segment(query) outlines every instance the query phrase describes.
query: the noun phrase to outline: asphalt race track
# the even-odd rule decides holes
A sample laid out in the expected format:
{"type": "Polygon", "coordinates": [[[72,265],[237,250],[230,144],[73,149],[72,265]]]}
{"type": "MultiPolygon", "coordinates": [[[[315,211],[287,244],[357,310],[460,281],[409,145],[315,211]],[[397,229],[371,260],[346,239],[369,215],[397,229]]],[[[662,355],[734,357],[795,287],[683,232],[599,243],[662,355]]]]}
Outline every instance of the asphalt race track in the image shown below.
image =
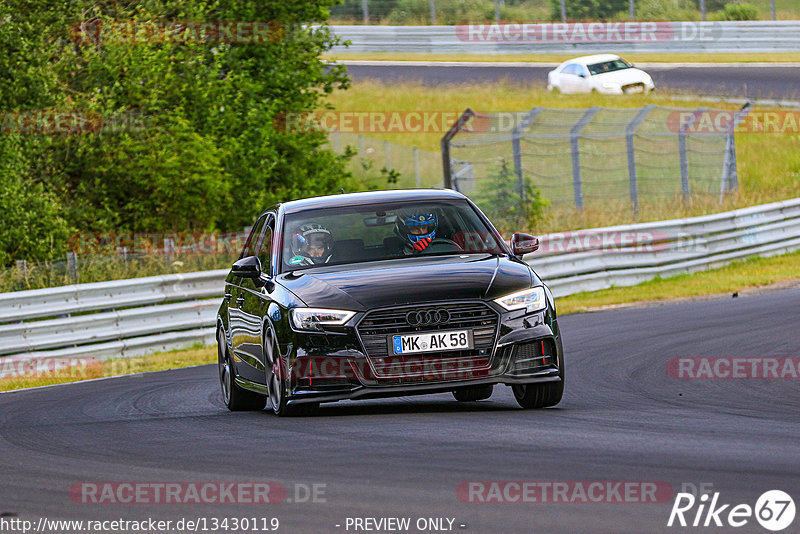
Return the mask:
{"type": "MultiPolygon", "coordinates": [[[[745,65],[729,66],[676,66],[661,64],[657,66],[641,65],[654,79],[656,88],[689,94],[718,96],[723,95],[729,98],[749,98],[787,100],[800,100],[800,66],[749,66],[745,65]]],[[[393,64],[384,66],[372,65],[348,65],[348,72],[353,80],[376,79],[389,83],[401,81],[418,80],[428,85],[476,83],[492,83],[504,78],[514,83],[546,85],[547,74],[555,66],[532,66],[528,67],[508,66],[407,66],[393,64]]]]}
{"type": "MultiPolygon", "coordinates": [[[[800,383],[796,380],[677,380],[667,376],[666,361],[679,356],[797,357],[800,353],[800,287],[750,296],[563,316],[568,384],[560,407],[537,412],[518,409],[509,388],[498,386],[490,401],[457,405],[449,394],[326,405],[318,417],[279,419],[268,413],[229,413],[222,404],[215,365],[0,394],[0,511],[25,519],[175,519],[183,517],[279,517],[281,532],[345,532],[346,517],[455,518],[455,531],[478,533],[557,533],[730,532],[730,528],[666,528],[672,503],[461,503],[456,488],[465,481],[662,481],[678,492],[683,484],[712,484],[724,503],[753,505],[761,493],[776,488],[800,496],[800,383]],[[289,500],[299,488],[324,483],[324,494],[314,502],[286,502],[270,505],[127,504],[75,504],[67,494],[71,485],[84,482],[126,482],[277,481],[287,487],[289,500]]],[[[736,532],[766,532],[753,520],[736,532]]],[[[786,532],[797,532],[800,518],[786,532]]]]}

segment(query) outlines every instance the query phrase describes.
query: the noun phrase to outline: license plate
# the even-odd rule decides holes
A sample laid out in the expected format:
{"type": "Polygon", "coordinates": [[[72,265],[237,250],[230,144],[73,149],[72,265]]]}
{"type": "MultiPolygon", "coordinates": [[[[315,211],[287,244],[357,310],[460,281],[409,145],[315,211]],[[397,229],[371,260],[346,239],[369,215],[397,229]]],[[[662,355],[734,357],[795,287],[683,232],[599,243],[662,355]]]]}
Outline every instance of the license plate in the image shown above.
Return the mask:
{"type": "Polygon", "coordinates": [[[433,332],[405,335],[398,335],[392,336],[391,341],[392,350],[395,355],[458,350],[473,348],[472,332],[468,330],[461,330],[459,331],[449,331],[433,332]]]}

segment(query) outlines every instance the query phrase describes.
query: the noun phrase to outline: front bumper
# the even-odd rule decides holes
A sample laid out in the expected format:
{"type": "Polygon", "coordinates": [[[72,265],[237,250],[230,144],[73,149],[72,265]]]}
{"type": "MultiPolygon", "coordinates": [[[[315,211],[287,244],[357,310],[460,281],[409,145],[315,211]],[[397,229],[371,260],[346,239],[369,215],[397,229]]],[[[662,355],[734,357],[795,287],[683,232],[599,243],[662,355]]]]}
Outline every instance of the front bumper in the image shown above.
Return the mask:
{"type": "Polygon", "coordinates": [[[563,353],[555,313],[549,306],[545,310],[530,314],[524,311],[504,312],[497,310],[498,322],[491,353],[483,357],[472,356],[448,357],[448,353],[409,357],[397,363],[396,373],[376,372],[374,358],[368,357],[355,330],[323,334],[297,333],[297,342],[291,355],[288,402],[292,404],[312,402],[330,402],[349,399],[381,398],[452,391],[456,388],[489,384],[501,384],[510,385],[560,381],[563,353]]]}

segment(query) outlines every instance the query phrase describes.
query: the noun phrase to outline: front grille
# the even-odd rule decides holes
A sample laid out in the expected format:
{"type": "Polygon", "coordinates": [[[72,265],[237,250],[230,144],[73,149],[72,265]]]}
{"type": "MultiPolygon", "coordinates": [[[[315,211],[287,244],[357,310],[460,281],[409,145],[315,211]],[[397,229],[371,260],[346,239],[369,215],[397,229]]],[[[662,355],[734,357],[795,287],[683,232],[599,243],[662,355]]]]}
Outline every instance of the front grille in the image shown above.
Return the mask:
{"type": "Polygon", "coordinates": [[[395,378],[404,382],[417,380],[452,379],[445,371],[456,369],[460,372],[473,373],[489,369],[496,337],[499,314],[483,302],[466,302],[402,307],[369,311],[357,326],[359,336],[376,378],[395,378]],[[473,349],[396,356],[389,353],[389,340],[391,335],[466,329],[471,330],[473,338],[473,349]],[[443,324],[413,327],[407,323],[406,316],[409,312],[443,310],[449,312],[450,320],[443,324]]]}
{"type": "Polygon", "coordinates": [[[524,375],[558,367],[554,347],[553,340],[547,339],[545,340],[537,341],[518,344],[514,346],[512,365],[510,369],[510,374],[517,375],[524,375]]]}
{"type": "Polygon", "coordinates": [[[634,83],[622,86],[621,88],[624,93],[645,92],[645,84],[640,82],[637,83],[634,83]]]}

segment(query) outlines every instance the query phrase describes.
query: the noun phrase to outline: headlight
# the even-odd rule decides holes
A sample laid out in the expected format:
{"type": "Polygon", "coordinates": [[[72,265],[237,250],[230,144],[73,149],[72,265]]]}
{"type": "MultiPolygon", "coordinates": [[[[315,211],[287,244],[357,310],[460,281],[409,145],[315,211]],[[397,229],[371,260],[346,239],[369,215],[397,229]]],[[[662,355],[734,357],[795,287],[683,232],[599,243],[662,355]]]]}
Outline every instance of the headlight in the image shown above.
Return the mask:
{"type": "Polygon", "coordinates": [[[602,87],[606,89],[618,89],[622,86],[618,83],[611,83],[607,82],[602,84],[602,87]]]}
{"type": "Polygon", "coordinates": [[[298,330],[323,331],[322,326],[342,326],[357,313],[352,311],[309,308],[295,308],[291,310],[291,318],[293,326],[298,330]]]}
{"type": "Polygon", "coordinates": [[[533,288],[527,289],[513,293],[497,299],[493,301],[500,305],[508,311],[526,308],[528,312],[533,312],[546,308],[546,302],[544,289],[541,285],[533,288]]]}

